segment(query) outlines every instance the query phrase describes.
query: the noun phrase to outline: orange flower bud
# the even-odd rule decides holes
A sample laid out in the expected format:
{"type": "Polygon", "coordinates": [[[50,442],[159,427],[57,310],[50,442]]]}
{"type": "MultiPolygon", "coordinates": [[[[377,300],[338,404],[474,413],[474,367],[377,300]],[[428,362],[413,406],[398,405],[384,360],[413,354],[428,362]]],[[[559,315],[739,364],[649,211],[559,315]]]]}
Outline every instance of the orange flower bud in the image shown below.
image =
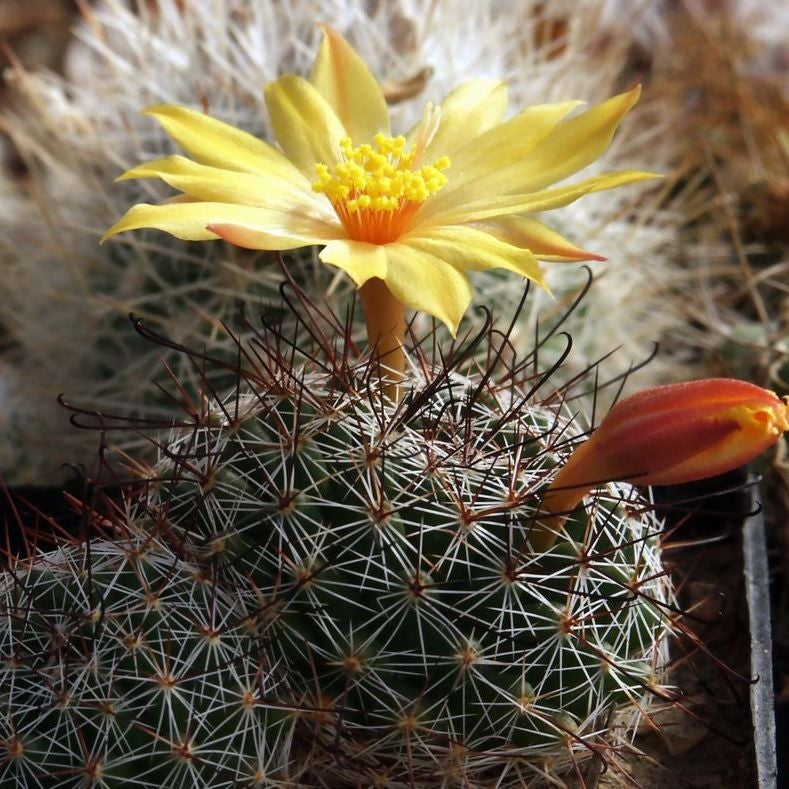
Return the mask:
{"type": "Polygon", "coordinates": [[[785,403],[772,392],[747,382],[733,379],[709,379],[655,387],[630,396],[615,405],[590,438],[575,449],[548,489],[541,505],[544,515],[532,536],[532,546],[539,551],[552,546],[565,519],[590,489],[603,482],[626,481],[642,485],[678,484],[713,476],[747,463],[775,443],[789,427],[789,403],[785,403]]]}

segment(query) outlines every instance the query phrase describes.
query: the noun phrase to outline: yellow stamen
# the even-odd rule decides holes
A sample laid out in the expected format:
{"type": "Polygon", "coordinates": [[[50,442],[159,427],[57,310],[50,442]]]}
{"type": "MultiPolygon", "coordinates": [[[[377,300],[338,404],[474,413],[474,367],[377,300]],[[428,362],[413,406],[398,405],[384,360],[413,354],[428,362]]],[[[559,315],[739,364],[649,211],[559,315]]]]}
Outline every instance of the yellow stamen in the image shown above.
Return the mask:
{"type": "Polygon", "coordinates": [[[332,168],[322,163],[315,164],[317,178],[312,185],[313,191],[326,194],[351,239],[376,244],[384,244],[395,240],[406,231],[410,220],[423,202],[448,182],[442,171],[451,165],[446,155],[432,164],[412,169],[418,152],[415,146],[407,146],[404,136],[389,137],[379,133],[374,138],[375,145],[365,144],[354,147],[350,138],[343,138],[340,142],[342,160],[332,168]]]}
{"type": "Polygon", "coordinates": [[[721,419],[729,418],[736,422],[743,429],[750,429],[765,436],[780,436],[785,432],[789,431],[789,402],[770,406],[752,407],[741,405],[733,407],[723,414],[721,419]]]}

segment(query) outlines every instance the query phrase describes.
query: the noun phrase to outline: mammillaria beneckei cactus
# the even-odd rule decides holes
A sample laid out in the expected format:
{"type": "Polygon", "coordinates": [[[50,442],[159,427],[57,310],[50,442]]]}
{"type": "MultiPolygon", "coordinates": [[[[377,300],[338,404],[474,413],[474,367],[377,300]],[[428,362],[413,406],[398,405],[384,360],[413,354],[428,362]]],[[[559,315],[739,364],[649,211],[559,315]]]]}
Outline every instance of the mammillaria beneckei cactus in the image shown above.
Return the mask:
{"type": "MultiPolygon", "coordinates": [[[[603,477],[665,477],[668,462],[688,478],[704,474],[705,452],[736,466],[770,444],[788,427],[787,406],[771,394],[744,382],[704,381],[652,390],[625,400],[565,462],[581,431],[563,399],[535,370],[534,359],[507,360],[501,338],[490,350],[491,366],[478,371],[467,346],[437,367],[416,352],[412,357],[420,371],[399,403],[383,400],[369,378],[376,368],[335,340],[307,347],[271,329],[241,349],[236,390],[219,400],[210,396],[188,407],[188,417],[163,445],[156,468],[134,467],[143,487],[121,507],[93,519],[107,535],[17,562],[4,574],[0,683],[5,714],[3,780],[26,786],[415,786],[556,784],[594,755],[602,760],[618,735],[609,729],[613,712],[633,724],[659,696],[673,609],[669,582],[660,564],[657,520],[627,484],[598,484],[603,477]],[[632,437],[611,440],[635,421],[654,450],[647,469],[632,437]],[[670,435],[678,420],[691,438],[684,449],[670,435]],[[596,489],[581,510],[575,504],[593,483],[596,489]],[[584,463],[593,442],[600,462],[584,463]],[[546,524],[559,538],[545,540],[546,524]]],[[[319,340],[331,332],[312,323],[309,334],[319,340]]]]}
{"type": "Polygon", "coordinates": [[[369,380],[375,365],[349,364],[343,351],[321,355],[312,348],[290,363],[278,332],[262,332],[243,354],[246,361],[235,392],[193,407],[193,423],[174,432],[154,469],[139,469],[145,488],[112,523],[120,536],[65,548],[16,567],[6,578],[3,686],[7,718],[5,778],[25,776],[30,785],[114,785],[275,786],[451,786],[467,781],[516,786],[562,774],[597,750],[612,711],[625,705],[636,717],[659,689],[671,592],[659,562],[656,520],[628,486],[605,485],[565,526],[566,536],[544,553],[529,545],[546,486],[581,430],[558,394],[543,401],[533,366],[509,364],[474,373],[475,362],[434,367],[419,357],[420,371],[399,403],[383,401],[369,380]],[[57,731],[55,744],[42,736],[57,731]]]}
{"type": "Polygon", "coordinates": [[[260,697],[271,693],[275,676],[262,665],[244,613],[244,597],[219,586],[206,568],[184,561],[154,534],[127,523],[114,539],[96,539],[84,544],[66,544],[37,558],[14,562],[2,579],[2,685],[4,758],[0,770],[3,786],[31,787],[212,786],[254,785],[256,775],[276,774],[277,719],[282,724],[286,716],[277,710],[255,707],[260,697]]]}
{"type": "MultiPolygon", "coordinates": [[[[394,411],[351,388],[337,387],[331,376],[299,373],[294,386],[250,390],[211,407],[210,423],[169,445],[156,474],[166,480],[152,506],[179,525],[181,534],[254,584],[271,660],[289,691],[286,703],[319,710],[308,723],[316,742],[335,751],[340,781],[364,774],[363,783],[424,782],[507,779],[503,766],[512,754],[564,756],[588,746],[615,705],[644,705],[656,685],[667,621],[662,610],[669,594],[659,566],[655,521],[648,515],[630,513],[621,500],[627,491],[610,488],[597,498],[589,522],[579,517],[567,527],[567,538],[545,553],[535,554],[528,545],[544,486],[576,429],[557,405],[540,405],[518,385],[430,373],[421,390],[394,411]]],[[[511,774],[516,783],[540,763],[539,758],[511,774]]]]}

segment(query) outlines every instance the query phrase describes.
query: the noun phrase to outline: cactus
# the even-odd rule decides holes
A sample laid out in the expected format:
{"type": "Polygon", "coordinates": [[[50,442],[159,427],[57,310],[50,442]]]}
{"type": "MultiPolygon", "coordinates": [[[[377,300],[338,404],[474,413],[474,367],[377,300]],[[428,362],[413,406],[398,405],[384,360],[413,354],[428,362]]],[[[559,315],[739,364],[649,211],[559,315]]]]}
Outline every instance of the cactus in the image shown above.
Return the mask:
{"type": "MultiPolygon", "coordinates": [[[[661,686],[671,593],[659,563],[658,522],[628,485],[606,485],[566,524],[567,538],[539,554],[528,543],[542,493],[583,428],[564,401],[569,391],[553,392],[535,372],[534,359],[516,361],[482,333],[437,367],[415,352],[412,388],[399,404],[382,402],[369,378],[371,367],[340,343],[327,343],[322,353],[271,328],[240,348],[236,387],[225,397],[206,396],[165,442],[155,467],[134,466],[143,486],[110,520],[123,536],[60,549],[6,574],[3,628],[6,777],[26,775],[30,785],[66,785],[80,774],[88,785],[210,785],[445,786],[461,784],[517,786],[564,774],[592,754],[604,759],[607,723],[614,710],[625,708],[634,720],[661,686]],[[35,734],[58,730],[57,744],[47,746],[35,734]],[[490,358],[482,370],[473,359],[490,358]]],[[[332,336],[310,322],[311,337],[332,336]]]]}
{"type": "Polygon", "coordinates": [[[218,585],[205,568],[181,561],[165,543],[131,526],[120,538],[92,540],[89,545],[65,545],[37,559],[17,562],[2,578],[3,642],[2,692],[4,758],[0,774],[4,786],[252,786],[258,773],[274,775],[282,766],[275,761],[285,749],[277,747],[278,738],[287,738],[289,723],[284,712],[261,705],[259,699],[276,694],[276,675],[267,669],[250,633],[242,596],[232,595],[218,585]]]}

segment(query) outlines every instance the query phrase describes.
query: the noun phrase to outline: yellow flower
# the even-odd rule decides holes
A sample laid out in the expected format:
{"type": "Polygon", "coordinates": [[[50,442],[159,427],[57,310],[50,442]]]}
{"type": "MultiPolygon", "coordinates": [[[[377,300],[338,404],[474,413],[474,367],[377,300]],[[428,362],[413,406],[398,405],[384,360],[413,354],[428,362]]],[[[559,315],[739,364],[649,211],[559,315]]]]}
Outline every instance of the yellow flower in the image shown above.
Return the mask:
{"type": "Polygon", "coordinates": [[[405,136],[391,136],[389,113],[380,86],[358,55],[339,34],[327,28],[309,80],[288,74],[267,85],[265,97],[278,148],[197,111],[165,104],[147,110],[191,157],[168,156],[128,170],[121,179],[158,177],[184,194],[161,205],[134,205],[104,236],[144,227],[157,228],[187,240],[224,239],[243,248],[279,250],[322,244],[321,261],[344,270],[361,289],[371,341],[384,339],[392,326],[382,326],[382,321],[404,326],[396,311],[405,304],[442,320],[454,334],[472,296],[467,271],[503,268],[542,284],[539,261],[603,259],[579,248],[533,218],[532,214],[566,205],[586,194],[654,176],[638,171],[609,172],[570,185],[548,188],[590,164],[606,149],[621,119],[639,98],[638,87],[570,118],[579,101],[529,107],[506,121],[507,89],[503,82],[483,78],[459,86],[438,106],[428,105],[420,122],[405,136]]]}

